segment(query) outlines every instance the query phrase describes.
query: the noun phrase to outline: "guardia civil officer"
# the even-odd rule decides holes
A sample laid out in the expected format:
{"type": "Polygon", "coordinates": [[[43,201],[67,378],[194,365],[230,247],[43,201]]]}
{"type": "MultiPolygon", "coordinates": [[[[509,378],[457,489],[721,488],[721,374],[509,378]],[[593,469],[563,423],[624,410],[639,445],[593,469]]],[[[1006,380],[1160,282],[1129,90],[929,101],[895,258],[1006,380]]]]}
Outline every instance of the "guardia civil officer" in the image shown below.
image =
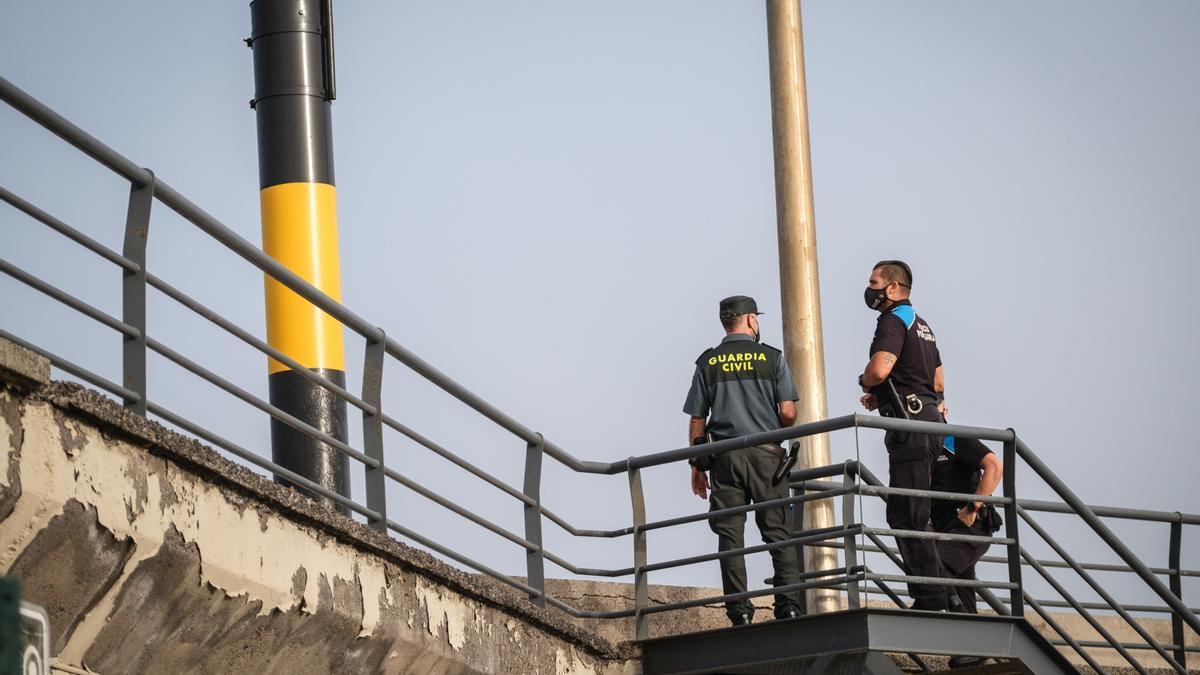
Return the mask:
{"type": "MultiPolygon", "coordinates": [[[[883,416],[944,423],[941,412],[944,375],[936,338],[929,326],[915,311],[909,299],[913,278],[909,265],[897,260],[884,260],[873,267],[864,296],[867,306],[880,313],[870,349],[870,359],[859,379],[864,395],[860,400],[868,410],[878,409],[883,416]]],[[[889,486],[901,488],[929,489],[931,468],[942,442],[942,437],[889,431],[884,436],[889,458],[889,486]]],[[[931,505],[928,498],[892,495],[887,498],[886,517],[891,529],[928,531],[931,505]]],[[[907,575],[939,577],[941,569],[937,550],[933,540],[897,537],[896,541],[907,575]]],[[[948,594],[944,586],[911,583],[907,586],[914,601],[912,608],[938,611],[948,609],[948,594]]]]}
{"type": "MultiPolygon", "coordinates": [[[[707,350],[697,359],[692,384],[682,411],[691,416],[688,440],[694,444],[709,436],[716,441],[788,427],[795,421],[797,392],[782,352],[759,342],[758,307],[750,296],[732,296],[719,302],[719,318],[727,334],[716,347],[707,350]]],[[[710,510],[714,511],[788,497],[788,482],[772,483],[784,452],[778,445],[760,445],[692,461],[691,480],[693,493],[704,500],[711,486],[710,510]]],[[[792,531],[792,511],[784,505],[755,511],[755,520],[765,543],[789,539],[792,531]]],[[[728,551],[744,547],[745,512],[710,519],[710,527],[718,536],[718,551],[728,551]]],[[[794,547],[788,546],[771,550],[775,586],[799,583],[799,568],[794,547]]],[[[748,590],[744,555],[720,560],[723,593],[739,593],[748,590]]],[[[799,616],[799,590],[774,595],[774,613],[777,619],[799,616]]],[[[734,626],[751,623],[755,609],[749,600],[726,602],[726,612],[734,626]]]]}
{"type": "MultiPolygon", "coordinates": [[[[931,490],[983,496],[990,496],[1003,478],[1003,462],[978,439],[946,436],[933,465],[931,477],[931,490]]],[[[970,498],[954,500],[933,499],[930,518],[936,532],[992,537],[1002,524],[994,506],[970,498]]],[[[937,541],[936,546],[943,568],[943,576],[948,578],[976,580],[975,567],[991,544],[956,541],[937,541]]],[[[977,613],[976,589],[967,587],[950,587],[951,611],[977,613]]],[[[948,663],[952,669],[979,665],[983,660],[980,656],[953,656],[948,663]]]]}

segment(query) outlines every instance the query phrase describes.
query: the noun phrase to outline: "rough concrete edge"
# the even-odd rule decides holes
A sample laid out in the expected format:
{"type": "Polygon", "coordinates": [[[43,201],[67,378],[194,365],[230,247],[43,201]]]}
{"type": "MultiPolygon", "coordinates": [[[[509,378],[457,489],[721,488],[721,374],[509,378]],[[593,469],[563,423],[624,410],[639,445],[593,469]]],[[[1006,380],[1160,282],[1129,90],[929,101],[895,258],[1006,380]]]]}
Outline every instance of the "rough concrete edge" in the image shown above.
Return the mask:
{"type": "Polygon", "coordinates": [[[34,352],[8,340],[0,338],[0,382],[20,390],[29,391],[35,390],[50,383],[50,360],[34,352]]]}
{"type": "Polygon", "coordinates": [[[328,509],[290,488],[279,485],[225,458],[204,444],[130,412],[106,395],[71,382],[53,381],[31,392],[30,398],[45,402],[95,423],[104,433],[130,441],[153,454],[170,460],[207,480],[225,485],[319,528],[345,543],[372,551],[437,583],[524,620],[561,637],[577,643],[602,659],[621,661],[640,658],[640,649],[630,641],[615,645],[571,622],[559,612],[535,607],[523,595],[484,575],[467,573],[352,519],[328,509]]]}

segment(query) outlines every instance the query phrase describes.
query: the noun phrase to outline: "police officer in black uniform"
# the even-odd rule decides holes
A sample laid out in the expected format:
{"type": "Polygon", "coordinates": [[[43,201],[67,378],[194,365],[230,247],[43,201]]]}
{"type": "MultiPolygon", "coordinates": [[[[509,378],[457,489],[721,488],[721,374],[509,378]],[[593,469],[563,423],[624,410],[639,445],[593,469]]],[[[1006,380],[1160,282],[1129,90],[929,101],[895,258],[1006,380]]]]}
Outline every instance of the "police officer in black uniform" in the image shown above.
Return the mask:
{"type": "MultiPolygon", "coordinates": [[[[925,321],[917,315],[908,298],[913,281],[911,268],[900,260],[885,260],[874,265],[864,296],[867,306],[880,313],[870,351],[870,359],[858,381],[866,395],[860,400],[868,410],[878,409],[883,416],[937,422],[945,422],[941,412],[944,375],[935,335],[925,321]]],[[[889,485],[897,488],[930,489],[931,468],[942,442],[942,437],[889,431],[884,436],[889,458],[889,485]]],[[[886,518],[893,529],[925,531],[929,529],[931,503],[928,498],[892,495],[887,498],[886,518]]],[[[933,540],[896,537],[907,575],[931,577],[941,577],[941,564],[933,540]]],[[[939,611],[948,609],[948,594],[944,586],[909,583],[914,609],[939,611]]]]}
{"type": "MultiPolygon", "coordinates": [[[[796,416],[795,401],[799,398],[786,361],[780,351],[759,342],[758,310],[754,300],[746,296],[733,296],[720,301],[719,317],[726,332],[724,340],[698,357],[692,383],[682,411],[691,416],[688,441],[722,440],[791,426],[796,416]]],[[[710,510],[719,510],[788,497],[788,481],[772,482],[785,452],[777,445],[759,445],[692,461],[692,490],[702,500],[711,488],[710,510]]],[[[755,519],[764,542],[771,543],[792,537],[792,511],[785,505],[755,511],[755,519]]],[[[710,527],[718,536],[718,551],[735,550],[744,547],[745,512],[710,519],[710,527]]],[[[771,550],[775,587],[799,582],[799,566],[793,545],[771,550]]],[[[740,593],[748,590],[744,555],[721,559],[720,564],[724,594],[740,593]]],[[[775,594],[774,613],[777,619],[799,616],[799,590],[775,594]]],[[[751,623],[755,611],[750,601],[746,599],[726,603],[727,614],[734,626],[751,623]]]]}
{"type": "MultiPolygon", "coordinates": [[[[936,491],[987,496],[992,494],[1003,477],[1003,462],[978,439],[946,436],[933,465],[931,479],[931,489],[936,491]]],[[[1002,526],[1001,520],[994,506],[970,499],[947,500],[933,499],[930,519],[936,532],[991,537],[1002,526]]],[[[943,569],[942,575],[946,578],[976,580],[975,566],[989,548],[989,544],[958,541],[937,541],[936,546],[943,569]]],[[[977,613],[976,588],[956,586],[947,589],[952,612],[977,613]]],[[[982,664],[984,659],[978,656],[961,655],[950,657],[949,668],[964,668],[982,664]]]]}
{"type": "MultiPolygon", "coordinates": [[[[931,489],[937,491],[990,496],[1003,477],[1003,464],[999,457],[977,439],[946,436],[932,469],[931,489]]],[[[932,501],[931,520],[936,532],[990,537],[1000,528],[1000,521],[994,506],[974,500],[946,500],[936,499],[932,501]]],[[[975,566],[989,548],[990,544],[956,541],[940,541],[935,544],[947,578],[976,580],[975,566]]],[[[968,587],[951,587],[959,601],[954,610],[970,613],[977,613],[976,589],[968,587]]]]}

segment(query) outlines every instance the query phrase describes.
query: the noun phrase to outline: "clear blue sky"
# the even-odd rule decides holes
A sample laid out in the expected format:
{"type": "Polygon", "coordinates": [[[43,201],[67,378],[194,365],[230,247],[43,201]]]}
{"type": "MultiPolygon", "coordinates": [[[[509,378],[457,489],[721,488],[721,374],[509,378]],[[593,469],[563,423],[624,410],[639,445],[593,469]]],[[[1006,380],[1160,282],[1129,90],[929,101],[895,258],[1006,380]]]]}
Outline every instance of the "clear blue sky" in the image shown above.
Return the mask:
{"type": "MultiPolygon", "coordinates": [[[[680,411],[695,356],[720,337],[716,300],[738,292],[759,298],[766,342],[781,344],[765,17],[759,2],[467,3],[339,2],[336,9],[339,89],[334,125],[345,303],[437,366],[582,458],[610,460],[684,444],[686,418],[680,411]]],[[[901,257],[915,268],[914,303],[940,337],[954,422],[1014,428],[1092,503],[1200,512],[1194,481],[1197,445],[1185,423],[1195,417],[1195,258],[1200,248],[1200,40],[1200,4],[1192,2],[805,3],[805,30],[830,414],[852,412],[874,318],[860,298],[873,261],[901,257]]],[[[166,180],[251,241],[259,241],[253,88],[246,3],[3,1],[0,28],[0,73],[166,180]]],[[[8,108],[0,109],[0,183],[116,249],[120,247],[126,186],[8,108]]],[[[158,206],[151,231],[149,269],[262,335],[261,275],[158,206]]],[[[394,366],[384,382],[389,413],[519,486],[524,446],[394,366]]],[[[3,256],[119,315],[118,272],[5,206],[0,232],[3,256]]],[[[0,325],[119,379],[119,341],[7,278],[0,279],[0,325]]],[[[160,297],[152,296],[151,333],[265,397],[264,359],[160,297]]],[[[150,396],[266,451],[265,419],[156,359],[150,396]]],[[[543,501],[581,527],[617,527],[629,518],[624,478],[581,477],[548,467],[543,501]]],[[[418,447],[389,435],[389,462],[518,531],[520,509],[418,447]]],[[[520,553],[398,491],[393,516],[514,573],[523,571],[520,553]]],[[[651,516],[684,514],[704,506],[687,491],[686,470],[675,466],[647,475],[651,516]]],[[[547,523],[549,546],[579,564],[628,565],[628,542],[572,542],[547,523]]],[[[651,559],[711,550],[714,537],[701,527],[651,538],[651,559]]],[[[1165,561],[1166,526],[1135,539],[1152,563],[1165,561]]],[[[716,584],[716,565],[653,580],[716,584]]],[[[884,472],[879,435],[862,434],[861,456],[884,472]]],[[[347,341],[350,378],[356,384],[363,342],[347,341]]],[[[854,437],[834,436],[835,460],[855,455],[854,437]]],[[[1184,543],[1192,567],[1200,565],[1200,543],[1184,543]]],[[[1045,495],[1030,476],[1021,488],[1045,495]]]]}

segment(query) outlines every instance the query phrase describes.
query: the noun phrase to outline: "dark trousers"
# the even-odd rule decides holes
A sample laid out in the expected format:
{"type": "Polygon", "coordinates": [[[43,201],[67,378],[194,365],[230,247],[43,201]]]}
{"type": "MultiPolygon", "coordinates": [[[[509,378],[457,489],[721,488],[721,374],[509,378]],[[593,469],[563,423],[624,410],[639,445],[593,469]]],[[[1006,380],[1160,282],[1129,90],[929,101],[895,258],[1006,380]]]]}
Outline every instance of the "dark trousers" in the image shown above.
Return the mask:
{"type": "MultiPolygon", "coordinates": [[[[929,490],[932,464],[942,437],[888,431],[884,437],[889,456],[889,487],[929,490]]],[[[933,531],[930,524],[931,500],[927,498],[889,495],[887,499],[886,518],[890,528],[902,530],[933,531]]],[[[896,543],[903,561],[905,574],[911,576],[940,577],[943,572],[934,540],[896,537],[896,543]]],[[[908,587],[914,609],[941,610],[949,608],[946,587],[909,583],[908,587]]],[[[939,413],[931,406],[927,406],[917,417],[924,421],[943,421],[939,413]]]]}
{"type": "MultiPolygon", "coordinates": [[[[976,580],[975,566],[989,548],[989,544],[976,544],[965,542],[937,542],[936,545],[941,562],[944,567],[943,576],[948,578],[976,580]]],[[[977,600],[976,589],[964,587],[950,587],[949,591],[957,596],[962,611],[968,613],[977,613],[977,600]]],[[[977,520],[974,526],[969,528],[959,521],[955,519],[944,527],[938,528],[940,532],[981,536],[991,536],[990,532],[986,531],[977,520]]]]}
{"type": "MultiPolygon", "coordinates": [[[[778,456],[762,448],[752,447],[717,456],[710,470],[711,493],[709,509],[713,511],[788,497],[787,480],[772,486],[771,479],[779,464],[778,456]]],[[[765,544],[785,540],[792,536],[792,511],[785,505],[755,511],[755,520],[765,544]]],[[[710,527],[718,536],[718,550],[723,552],[743,548],[746,513],[738,513],[709,520],[710,527]]],[[[799,569],[795,547],[787,546],[770,551],[775,574],[774,585],[779,586],[799,583],[799,569]]],[[[738,555],[720,560],[723,592],[728,595],[748,590],[744,556],[738,555]]],[[[799,606],[800,590],[775,595],[775,612],[778,616],[786,608],[799,606]]],[[[726,613],[732,618],[742,614],[753,615],[753,607],[749,599],[726,602],[726,613]]]]}

